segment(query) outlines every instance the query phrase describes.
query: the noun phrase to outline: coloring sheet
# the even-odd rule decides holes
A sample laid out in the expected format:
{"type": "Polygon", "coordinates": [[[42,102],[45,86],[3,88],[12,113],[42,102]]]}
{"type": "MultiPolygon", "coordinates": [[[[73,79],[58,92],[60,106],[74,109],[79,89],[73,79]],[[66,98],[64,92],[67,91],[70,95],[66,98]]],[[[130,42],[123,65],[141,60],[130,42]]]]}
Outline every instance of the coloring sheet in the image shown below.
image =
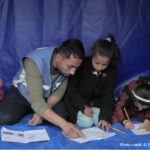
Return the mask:
{"type": "Polygon", "coordinates": [[[84,139],[80,137],[75,139],[70,139],[73,141],[75,141],[79,143],[83,143],[94,140],[100,140],[106,138],[112,137],[113,136],[117,134],[114,133],[106,132],[101,129],[100,129],[96,127],[91,127],[93,128],[89,128],[81,130],[86,137],[85,139],[84,137],[84,139]]]}
{"type": "Polygon", "coordinates": [[[138,129],[141,124],[134,124],[134,128],[130,130],[136,135],[139,135],[150,134],[150,131],[146,131],[145,129],[138,129]]]}
{"type": "Polygon", "coordinates": [[[14,142],[25,143],[34,142],[45,141],[49,141],[50,139],[46,131],[46,129],[35,130],[23,131],[10,130],[4,127],[2,127],[1,134],[1,140],[3,141],[14,142]]]}

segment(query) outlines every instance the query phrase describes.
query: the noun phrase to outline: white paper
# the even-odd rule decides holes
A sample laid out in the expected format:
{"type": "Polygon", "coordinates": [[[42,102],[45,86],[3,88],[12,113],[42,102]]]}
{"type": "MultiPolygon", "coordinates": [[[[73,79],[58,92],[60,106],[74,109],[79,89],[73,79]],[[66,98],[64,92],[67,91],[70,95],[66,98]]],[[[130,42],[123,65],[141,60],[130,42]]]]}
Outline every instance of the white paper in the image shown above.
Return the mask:
{"type": "Polygon", "coordinates": [[[141,124],[134,124],[133,130],[132,128],[131,130],[135,135],[139,135],[150,134],[150,131],[146,131],[145,129],[138,129],[141,124]]]}
{"type": "Polygon", "coordinates": [[[35,130],[25,131],[21,131],[11,130],[4,127],[2,127],[1,134],[1,140],[3,141],[14,142],[25,143],[34,142],[45,141],[49,141],[50,139],[46,131],[46,129],[35,130]]]}
{"type": "Polygon", "coordinates": [[[75,139],[70,139],[73,141],[75,141],[79,143],[83,143],[94,140],[100,140],[106,138],[112,137],[113,136],[117,134],[114,133],[106,132],[101,129],[100,129],[96,127],[91,127],[93,128],[89,128],[81,130],[83,134],[84,134],[86,138],[82,139],[84,138],[79,137],[75,139]]]}

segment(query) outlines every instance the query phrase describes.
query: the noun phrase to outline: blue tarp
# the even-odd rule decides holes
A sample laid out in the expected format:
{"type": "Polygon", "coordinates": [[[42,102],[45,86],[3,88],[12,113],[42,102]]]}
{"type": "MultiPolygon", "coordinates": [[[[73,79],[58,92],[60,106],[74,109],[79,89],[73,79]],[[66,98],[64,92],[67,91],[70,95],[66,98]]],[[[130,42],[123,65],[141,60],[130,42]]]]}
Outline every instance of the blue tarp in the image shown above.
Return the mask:
{"type": "MultiPolygon", "coordinates": [[[[34,127],[27,126],[26,123],[27,123],[30,118],[31,120],[32,115],[30,114],[25,117],[18,123],[12,126],[4,126],[8,129],[23,131],[29,130],[42,129],[46,129],[47,132],[50,138],[50,141],[44,142],[38,142],[25,144],[19,143],[4,142],[0,141],[0,149],[66,149],[93,149],[142,149],[150,149],[150,134],[146,135],[136,135],[129,130],[125,129],[120,123],[113,124],[113,128],[114,127],[121,130],[127,132],[124,134],[114,130],[110,130],[110,132],[116,133],[116,135],[110,138],[105,139],[101,140],[89,141],[91,142],[83,143],[81,144],[70,140],[65,137],[62,132],[58,127],[46,124],[42,124],[38,126],[34,127]]],[[[134,123],[139,123],[138,119],[133,118],[132,121],[134,123]]],[[[82,129],[84,128],[79,128],[82,129]]]]}
{"type": "Polygon", "coordinates": [[[4,81],[4,88],[6,92],[11,83],[11,80],[16,73],[19,67],[20,58],[30,51],[38,47],[46,46],[59,45],[63,41],[69,38],[79,38],[83,43],[86,50],[86,54],[88,54],[94,42],[100,38],[104,38],[109,33],[114,34],[117,43],[121,50],[123,62],[119,67],[116,85],[117,86],[129,79],[143,73],[149,74],[150,61],[149,57],[150,29],[150,12],[149,8],[150,4],[150,0],[79,0],[0,0],[0,76],[4,81]]]}
{"type": "MultiPolygon", "coordinates": [[[[140,75],[145,75],[150,77],[150,36],[150,0],[0,0],[0,77],[3,79],[4,83],[3,87],[6,93],[11,83],[12,79],[18,70],[21,57],[25,55],[32,50],[38,47],[58,45],[68,38],[77,38],[81,40],[85,46],[86,54],[89,55],[93,44],[97,39],[104,38],[109,33],[114,34],[117,43],[120,48],[123,59],[123,63],[118,66],[118,72],[116,82],[115,95],[118,96],[123,87],[128,81],[138,77],[140,75]]],[[[34,143],[27,145],[9,143],[7,147],[7,143],[0,142],[0,148],[20,148],[30,148],[34,149],[45,148],[52,148],[56,147],[63,148],[98,148],[107,146],[109,144],[105,145],[106,140],[84,144],[82,145],[70,142],[62,136],[60,130],[56,127],[48,127],[49,135],[56,132],[56,136],[53,134],[52,142],[40,143],[34,143]]],[[[116,147],[118,147],[120,141],[129,143],[128,137],[132,141],[132,134],[128,131],[129,135],[121,138],[121,134],[117,139],[116,147]]],[[[25,129],[23,122],[11,127],[25,129]]],[[[134,143],[140,142],[140,138],[136,137],[134,143]]],[[[143,136],[144,140],[142,140],[147,142],[147,136],[143,136]]],[[[113,144],[115,139],[111,139],[113,144]]]]}

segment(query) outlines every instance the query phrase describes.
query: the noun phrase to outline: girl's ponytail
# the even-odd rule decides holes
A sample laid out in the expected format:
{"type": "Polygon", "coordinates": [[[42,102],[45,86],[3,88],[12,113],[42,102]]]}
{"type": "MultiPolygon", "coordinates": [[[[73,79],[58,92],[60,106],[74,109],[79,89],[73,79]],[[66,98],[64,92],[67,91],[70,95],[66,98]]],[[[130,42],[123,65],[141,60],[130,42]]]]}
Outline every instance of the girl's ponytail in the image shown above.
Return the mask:
{"type": "Polygon", "coordinates": [[[114,51],[113,54],[112,59],[111,57],[111,62],[110,63],[115,65],[119,62],[120,64],[122,61],[120,50],[116,43],[114,36],[111,34],[109,34],[106,38],[106,40],[112,43],[112,50],[114,51]]]}
{"type": "Polygon", "coordinates": [[[112,34],[108,34],[108,36],[104,39],[97,40],[94,44],[92,50],[92,55],[98,55],[96,54],[107,57],[110,59],[110,65],[116,65],[119,61],[121,64],[121,60],[123,59],[121,59],[120,50],[116,44],[114,36],[112,34]]]}

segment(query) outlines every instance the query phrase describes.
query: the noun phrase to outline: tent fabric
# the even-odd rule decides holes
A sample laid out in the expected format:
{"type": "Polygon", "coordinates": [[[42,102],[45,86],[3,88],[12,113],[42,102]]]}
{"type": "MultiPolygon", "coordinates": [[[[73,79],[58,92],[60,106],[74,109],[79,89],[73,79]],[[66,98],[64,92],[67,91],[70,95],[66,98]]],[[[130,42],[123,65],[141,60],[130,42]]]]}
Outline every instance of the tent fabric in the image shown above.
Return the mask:
{"type": "MultiPolygon", "coordinates": [[[[99,140],[90,141],[86,143],[82,143],[82,144],[72,141],[65,137],[59,127],[47,124],[42,124],[38,126],[34,127],[29,126],[25,125],[28,121],[28,120],[32,118],[32,114],[28,114],[30,115],[25,116],[20,122],[14,125],[10,126],[3,126],[7,128],[7,129],[23,131],[30,130],[46,129],[47,132],[49,137],[50,137],[50,141],[42,142],[36,142],[24,144],[22,143],[18,143],[6,142],[0,141],[0,149],[66,149],[93,149],[142,149],[150,149],[150,144],[149,140],[150,138],[150,134],[146,135],[136,135],[129,130],[125,129],[120,123],[117,123],[113,124],[113,127],[126,132],[125,134],[119,132],[114,130],[110,130],[110,132],[112,132],[116,134],[116,135],[110,138],[99,140]]],[[[140,123],[136,118],[132,118],[131,122],[136,123],[140,123]]],[[[81,129],[84,129],[79,126],[77,126],[81,129]]],[[[1,127],[0,126],[0,130],[1,132],[1,127]]],[[[1,133],[0,132],[0,135],[1,137],[1,133]]]]}
{"type": "MultiPolygon", "coordinates": [[[[120,47],[123,60],[122,64],[118,65],[118,70],[115,87],[115,96],[118,97],[123,87],[131,80],[136,78],[141,75],[144,75],[150,77],[150,61],[149,57],[150,51],[149,52],[150,34],[150,0],[0,0],[0,77],[3,81],[3,87],[5,94],[12,83],[12,79],[18,70],[21,57],[25,55],[29,52],[38,47],[58,45],[70,38],[77,38],[82,41],[87,55],[89,55],[92,46],[95,41],[101,38],[105,38],[111,32],[115,37],[117,45],[120,47]]],[[[70,142],[62,136],[60,129],[53,127],[45,126],[48,130],[49,134],[52,138],[51,142],[41,143],[32,143],[29,145],[16,144],[12,143],[0,142],[0,148],[30,148],[34,149],[47,148],[83,148],[101,148],[108,147],[108,141],[117,148],[127,148],[125,147],[119,147],[119,142],[133,143],[137,144],[148,140],[149,136],[145,136],[132,138],[133,135],[129,131],[127,136],[117,136],[116,139],[97,141],[88,143],[82,145],[70,142]],[[117,138],[118,143],[113,144],[117,138]]],[[[31,127],[26,127],[24,120],[13,126],[9,126],[10,128],[29,129],[31,127]]],[[[137,148],[149,148],[143,146],[137,148]]],[[[121,125],[116,125],[117,127],[121,127],[121,125]]]]}
{"type": "Polygon", "coordinates": [[[149,76],[149,69],[150,63],[149,54],[150,32],[150,17],[149,8],[150,0],[120,0],[122,1],[114,0],[75,0],[32,0],[28,1],[24,0],[0,0],[0,71],[0,76],[4,81],[4,90],[7,91],[8,87],[12,84],[11,82],[19,67],[19,63],[22,56],[23,56],[32,50],[38,47],[57,45],[69,38],[77,38],[81,40],[85,46],[86,54],[89,56],[92,45],[98,39],[105,38],[108,33],[112,33],[116,37],[116,42],[120,48],[123,59],[123,63],[119,67],[116,83],[116,88],[122,83],[131,78],[146,72],[149,76]]]}

